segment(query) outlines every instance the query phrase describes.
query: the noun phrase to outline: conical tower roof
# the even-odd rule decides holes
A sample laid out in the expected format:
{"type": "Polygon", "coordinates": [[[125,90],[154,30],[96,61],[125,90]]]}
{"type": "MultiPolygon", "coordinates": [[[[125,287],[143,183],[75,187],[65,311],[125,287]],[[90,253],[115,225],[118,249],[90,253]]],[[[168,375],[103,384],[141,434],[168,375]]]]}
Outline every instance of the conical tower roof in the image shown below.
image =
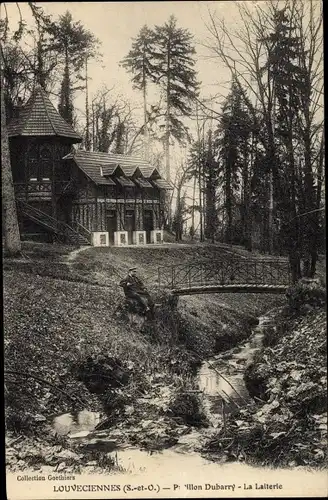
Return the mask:
{"type": "Polygon", "coordinates": [[[11,120],[7,128],[9,137],[24,136],[55,136],[69,139],[73,143],[77,143],[82,141],[81,136],[75,132],[71,125],[60,115],[49,99],[45,91],[39,86],[34,89],[30,98],[25,106],[21,110],[18,118],[11,120]]]}

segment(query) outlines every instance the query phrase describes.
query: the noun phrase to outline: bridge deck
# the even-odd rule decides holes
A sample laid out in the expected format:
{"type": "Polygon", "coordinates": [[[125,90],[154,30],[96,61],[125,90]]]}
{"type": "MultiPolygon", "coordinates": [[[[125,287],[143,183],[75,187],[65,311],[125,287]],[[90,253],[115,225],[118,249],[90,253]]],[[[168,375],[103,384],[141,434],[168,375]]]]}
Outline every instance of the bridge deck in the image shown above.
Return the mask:
{"type": "Polygon", "coordinates": [[[262,293],[279,294],[286,293],[287,286],[283,285],[260,285],[242,284],[237,285],[214,285],[192,286],[190,287],[171,289],[171,293],[174,295],[192,295],[199,294],[222,293],[255,293],[259,294],[262,293]]]}

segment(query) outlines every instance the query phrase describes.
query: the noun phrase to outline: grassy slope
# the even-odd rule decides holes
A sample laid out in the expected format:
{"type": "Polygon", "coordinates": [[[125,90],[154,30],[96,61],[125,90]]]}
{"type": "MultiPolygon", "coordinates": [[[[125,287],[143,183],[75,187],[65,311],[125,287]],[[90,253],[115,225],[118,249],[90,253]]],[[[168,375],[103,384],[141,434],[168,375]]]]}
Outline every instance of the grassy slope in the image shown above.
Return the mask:
{"type": "MultiPolygon", "coordinates": [[[[177,315],[166,308],[155,325],[132,324],[118,312],[123,298],[118,282],[130,266],[137,266],[139,273],[153,293],[157,294],[155,280],[157,265],[168,265],[202,257],[225,256],[222,248],[200,245],[135,248],[89,249],[78,254],[69,265],[65,264],[69,249],[48,245],[24,244],[24,251],[28,264],[5,260],[4,285],[5,338],[5,368],[8,372],[6,384],[7,412],[11,426],[25,432],[32,427],[37,430],[37,420],[77,408],[100,409],[100,399],[88,391],[85,385],[77,379],[73,368],[79,363],[85,364],[88,358],[118,360],[129,380],[124,389],[124,405],[143,406],[142,396],[159,400],[162,404],[145,406],[147,415],[157,420],[180,387],[194,387],[190,378],[191,368],[198,356],[204,357],[228,346],[226,341],[233,343],[246,336],[245,314],[259,314],[277,305],[282,299],[276,296],[252,295],[228,295],[198,296],[181,298],[177,315]],[[84,280],[107,285],[103,287],[80,282],[84,280]],[[77,282],[66,281],[67,276],[77,282]],[[179,323],[179,332],[174,328],[179,323]]],[[[137,409],[131,421],[135,426],[145,414],[137,409]]]]}
{"type": "MultiPolygon", "coordinates": [[[[157,291],[158,266],[164,267],[191,261],[195,261],[206,258],[231,258],[231,249],[226,250],[216,245],[197,245],[169,245],[162,247],[155,247],[96,249],[90,249],[78,255],[74,265],[81,272],[94,271],[94,276],[98,282],[111,285],[116,290],[118,295],[122,296],[122,291],[117,285],[119,278],[125,275],[129,267],[137,267],[138,273],[155,296],[157,291]]],[[[211,332],[213,328],[219,336],[223,334],[226,328],[233,330],[234,334],[247,334],[246,327],[240,327],[240,322],[249,316],[256,316],[284,302],[284,297],[258,294],[211,294],[179,297],[179,309],[184,317],[188,319],[192,316],[192,322],[198,324],[199,331],[204,333],[204,343],[208,326],[211,332]]]]}
{"type": "MultiPolygon", "coordinates": [[[[142,371],[147,364],[150,372],[169,369],[171,351],[166,356],[163,347],[159,342],[152,342],[139,325],[130,325],[116,315],[123,298],[122,290],[117,283],[130,266],[137,266],[140,275],[156,296],[157,290],[153,286],[158,265],[168,265],[206,256],[223,255],[222,250],[214,246],[179,246],[135,248],[88,249],[78,254],[66,272],[60,263],[66,260],[68,249],[49,245],[25,244],[24,254],[31,260],[27,265],[30,272],[26,273],[19,270],[18,263],[5,263],[4,288],[6,365],[13,371],[47,370],[47,381],[53,381],[60,387],[79,394],[82,399],[85,391],[70,375],[71,362],[86,358],[90,354],[105,351],[130,366],[141,363],[142,371]],[[94,286],[86,283],[65,281],[65,277],[87,280],[109,286],[103,287],[94,286]],[[58,276],[62,279],[54,279],[48,276],[39,276],[45,271],[54,277],[58,276]],[[41,259],[45,262],[33,262],[41,259]]],[[[196,339],[197,352],[206,355],[213,354],[213,349],[221,349],[213,344],[216,338],[228,331],[239,338],[246,334],[244,313],[257,315],[280,302],[282,298],[275,296],[225,294],[227,295],[197,296],[180,298],[179,310],[184,321],[191,329],[190,336],[196,339]]],[[[50,411],[57,411],[64,408],[68,401],[58,396],[50,411]]],[[[23,383],[27,387],[34,386],[31,380],[26,379],[23,383]]],[[[48,389],[40,387],[41,392],[49,393],[48,389]]]]}

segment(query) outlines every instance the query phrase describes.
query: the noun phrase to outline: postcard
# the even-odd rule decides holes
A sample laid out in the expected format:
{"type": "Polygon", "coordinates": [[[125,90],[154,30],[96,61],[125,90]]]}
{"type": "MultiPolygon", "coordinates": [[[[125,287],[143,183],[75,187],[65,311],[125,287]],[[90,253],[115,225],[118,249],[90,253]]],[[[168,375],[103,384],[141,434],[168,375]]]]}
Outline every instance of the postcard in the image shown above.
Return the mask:
{"type": "Polygon", "coordinates": [[[118,2],[3,2],[1,13],[1,110],[4,301],[4,377],[7,499],[11,500],[177,498],[327,497],[327,403],[323,66],[322,3],[315,0],[210,1],[118,2]]]}

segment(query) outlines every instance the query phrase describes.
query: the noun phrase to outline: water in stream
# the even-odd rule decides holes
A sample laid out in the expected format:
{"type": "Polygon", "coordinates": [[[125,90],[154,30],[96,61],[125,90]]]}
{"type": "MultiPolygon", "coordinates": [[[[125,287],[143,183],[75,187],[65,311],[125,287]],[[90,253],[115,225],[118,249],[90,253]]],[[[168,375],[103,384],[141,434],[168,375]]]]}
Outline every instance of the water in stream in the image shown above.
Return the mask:
{"type": "Polygon", "coordinates": [[[267,315],[259,318],[259,322],[248,340],[244,343],[230,350],[220,354],[203,363],[198,374],[198,383],[199,387],[203,392],[204,406],[211,424],[215,427],[221,423],[224,417],[237,411],[241,407],[246,405],[250,400],[250,396],[245,385],[243,376],[246,368],[252,361],[256,352],[261,348],[265,328],[273,321],[271,316],[267,315]]]}

